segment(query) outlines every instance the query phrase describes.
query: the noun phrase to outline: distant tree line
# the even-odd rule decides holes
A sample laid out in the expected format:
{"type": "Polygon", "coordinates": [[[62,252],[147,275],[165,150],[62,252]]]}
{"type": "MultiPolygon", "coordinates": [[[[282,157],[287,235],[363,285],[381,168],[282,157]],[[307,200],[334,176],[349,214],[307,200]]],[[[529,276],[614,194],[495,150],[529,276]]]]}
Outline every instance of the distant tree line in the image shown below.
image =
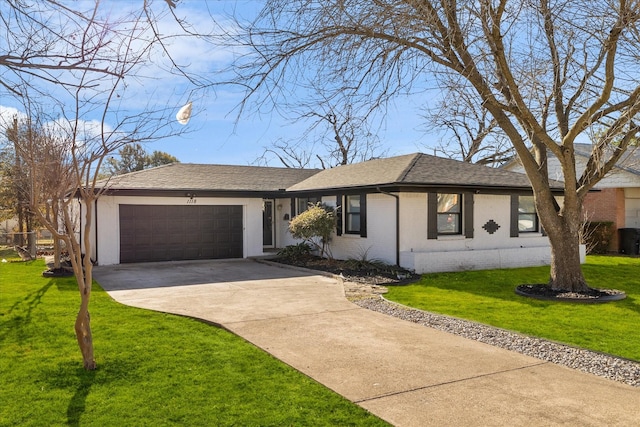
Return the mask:
{"type": "Polygon", "coordinates": [[[150,154],[145,151],[141,144],[133,143],[124,146],[118,150],[117,155],[107,159],[104,171],[104,175],[119,175],[151,168],[172,163],[179,163],[179,160],[174,156],[165,152],[156,150],[150,154]]]}

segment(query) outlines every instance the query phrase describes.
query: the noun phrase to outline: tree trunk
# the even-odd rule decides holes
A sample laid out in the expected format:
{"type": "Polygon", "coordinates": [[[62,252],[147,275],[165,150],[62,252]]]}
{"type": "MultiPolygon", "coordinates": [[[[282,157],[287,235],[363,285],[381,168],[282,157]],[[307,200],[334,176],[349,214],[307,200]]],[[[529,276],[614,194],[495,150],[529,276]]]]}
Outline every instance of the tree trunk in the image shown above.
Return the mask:
{"type": "Polygon", "coordinates": [[[76,319],[75,326],[76,337],[83,357],[83,366],[85,370],[95,370],[97,366],[94,358],[94,354],[92,336],[90,324],[90,315],[88,309],[90,294],[90,292],[82,295],[81,306],[76,319]]]}
{"type": "Polygon", "coordinates": [[[52,232],[53,241],[54,249],[54,269],[57,270],[61,268],[61,264],[62,250],[61,240],[58,236],[57,233],[59,230],[59,217],[58,213],[59,205],[57,199],[54,199],[54,202],[52,204],[52,221],[47,220],[44,224],[51,224],[55,229],[56,233],[52,232]]]}
{"type": "Polygon", "coordinates": [[[62,247],[60,239],[59,239],[54,234],[53,238],[54,252],[54,263],[53,268],[56,270],[61,268],[61,258],[62,247]]]}
{"type": "Polygon", "coordinates": [[[18,235],[14,237],[14,243],[21,247],[25,246],[24,235],[24,218],[22,205],[20,201],[19,201],[17,209],[18,210],[17,215],[18,213],[18,235]]]}
{"type": "Polygon", "coordinates": [[[579,232],[573,232],[567,227],[562,227],[549,232],[548,234],[551,245],[551,265],[549,285],[552,289],[570,292],[587,292],[589,288],[582,272],[580,257],[579,232]]]}
{"type": "Polygon", "coordinates": [[[91,245],[90,237],[91,231],[93,199],[89,197],[85,197],[85,220],[83,238],[85,252],[83,257],[82,245],[74,239],[71,240],[71,244],[70,253],[75,261],[74,270],[81,297],[81,305],[76,322],[76,335],[83,359],[83,365],[86,370],[96,370],[96,364],[94,354],[93,343],[90,324],[90,316],[88,310],[92,288],[92,280],[91,245]]]}

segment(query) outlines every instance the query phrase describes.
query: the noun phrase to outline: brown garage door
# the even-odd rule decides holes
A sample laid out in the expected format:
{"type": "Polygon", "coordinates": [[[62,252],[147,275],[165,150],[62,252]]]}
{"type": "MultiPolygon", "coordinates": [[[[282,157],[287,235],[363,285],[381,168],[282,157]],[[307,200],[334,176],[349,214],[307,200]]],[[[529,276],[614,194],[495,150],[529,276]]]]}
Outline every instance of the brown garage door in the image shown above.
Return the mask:
{"type": "Polygon", "coordinates": [[[178,206],[156,205],[119,205],[120,225],[120,263],[181,260],[243,258],[243,239],[242,206],[178,206]]]}

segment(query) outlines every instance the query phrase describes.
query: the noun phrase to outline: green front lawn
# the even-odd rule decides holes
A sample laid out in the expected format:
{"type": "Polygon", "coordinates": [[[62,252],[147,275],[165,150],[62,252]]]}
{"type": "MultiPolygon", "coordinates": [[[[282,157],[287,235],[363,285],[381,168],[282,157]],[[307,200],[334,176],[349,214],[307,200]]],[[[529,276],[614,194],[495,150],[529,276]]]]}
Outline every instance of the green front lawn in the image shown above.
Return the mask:
{"type": "MultiPolygon", "coordinates": [[[[45,268],[42,261],[29,262],[7,262],[0,265],[0,426],[53,426],[57,425],[108,426],[143,426],[192,425],[196,426],[387,425],[381,420],[241,339],[221,329],[190,319],[123,306],[114,301],[95,284],[91,306],[95,351],[98,369],[92,372],[84,372],[73,328],[79,297],[74,279],[44,279],[40,274],[45,268]]],[[[17,258],[10,251],[0,251],[0,257],[10,260],[17,258]]]]}
{"type": "Polygon", "coordinates": [[[596,288],[619,289],[627,292],[627,298],[621,301],[603,304],[584,304],[547,302],[521,297],[513,292],[518,284],[547,283],[549,274],[549,267],[510,269],[431,274],[425,275],[415,284],[390,288],[386,298],[411,307],[471,320],[498,327],[640,361],[640,258],[600,256],[589,256],[583,270],[589,284],[596,288]]]}

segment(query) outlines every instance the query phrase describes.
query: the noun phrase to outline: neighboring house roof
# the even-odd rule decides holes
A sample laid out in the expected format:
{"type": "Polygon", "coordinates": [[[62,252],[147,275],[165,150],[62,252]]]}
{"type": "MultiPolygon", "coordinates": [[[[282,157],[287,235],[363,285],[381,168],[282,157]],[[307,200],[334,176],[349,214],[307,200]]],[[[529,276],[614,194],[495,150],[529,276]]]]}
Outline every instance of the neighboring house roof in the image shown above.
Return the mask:
{"type": "Polygon", "coordinates": [[[180,163],[173,163],[154,168],[116,176],[105,182],[109,192],[133,191],[142,192],[150,190],[227,192],[276,192],[284,189],[319,172],[317,169],[302,169],[248,166],[216,165],[180,163]]]}
{"type": "Polygon", "coordinates": [[[322,171],[286,189],[293,192],[385,187],[416,187],[494,189],[530,189],[531,185],[526,175],[520,173],[428,155],[419,153],[394,157],[370,160],[362,163],[340,166],[322,171]]]}
{"type": "MultiPolygon", "coordinates": [[[[615,166],[614,169],[620,169],[636,175],[640,175],[640,148],[631,149],[626,152],[615,166]]],[[[593,148],[592,144],[576,143],[574,145],[574,150],[576,155],[587,159],[591,156],[592,148],[593,148]]],[[[510,161],[502,165],[501,168],[510,170],[511,168],[521,166],[520,159],[515,155],[510,161]]],[[[549,156],[555,157],[551,151],[548,150],[549,156]]]]}
{"type": "MultiPolygon", "coordinates": [[[[640,149],[636,148],[636,149],[631,148],[626,152],[615,166],[614,169],[620,169],[636,175],[640,175],[640,149]]],[[[574,144],[574,148],[576,155],[588,158],[591,156],[592,148],[592,144],[574,144]]]]}

